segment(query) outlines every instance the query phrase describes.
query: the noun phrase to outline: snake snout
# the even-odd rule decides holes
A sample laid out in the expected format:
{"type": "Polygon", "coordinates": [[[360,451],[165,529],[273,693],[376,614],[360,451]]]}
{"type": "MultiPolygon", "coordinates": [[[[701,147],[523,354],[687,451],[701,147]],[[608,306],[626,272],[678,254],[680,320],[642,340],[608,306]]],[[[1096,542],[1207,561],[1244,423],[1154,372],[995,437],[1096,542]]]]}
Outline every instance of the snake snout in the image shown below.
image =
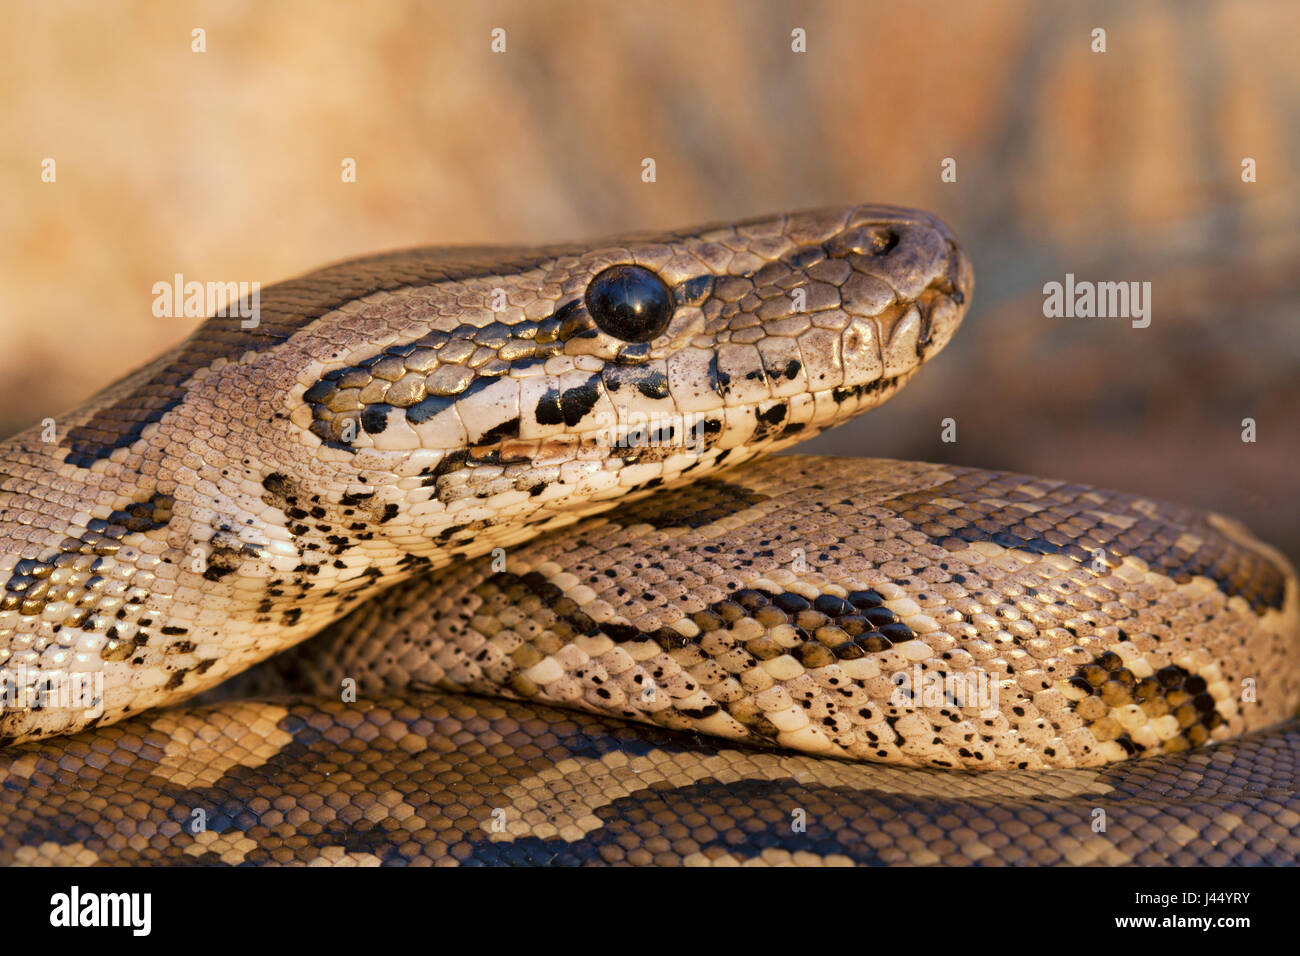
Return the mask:
{"type": "Polygon", "coordinates": [[[827,392],[819,407],[831,410],[822,427],[875,406],[887,399],[951,339],[965,311],[974,282],[970,263],[947,224],[927,213],[890,206],[863,206],[791,215],[786,232],[800,245],[784,259],[802,275],[779,277],[776,285],[794,297],[802,292],[804,313],[789,319],[767,300],[758,312],[776,317],[761,327],[766,338],[757,342],[770,378],[772,370],[768,355],[779,354],[782,338],[793,326],[808,375],[808,392],[827,392]]]}

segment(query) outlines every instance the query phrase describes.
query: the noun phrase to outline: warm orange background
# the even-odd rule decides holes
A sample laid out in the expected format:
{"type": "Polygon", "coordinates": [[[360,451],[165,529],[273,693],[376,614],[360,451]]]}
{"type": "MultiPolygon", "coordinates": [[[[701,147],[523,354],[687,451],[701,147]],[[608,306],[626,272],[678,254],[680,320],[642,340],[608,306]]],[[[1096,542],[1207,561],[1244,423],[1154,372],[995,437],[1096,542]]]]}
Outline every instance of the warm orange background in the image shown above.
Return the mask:
{"type": "Polygon", "coordinates": [[[814,442],[812,451],[944,459],[1090,481],[1224,509],[1300,555],[1295,473],[1300,460],[1300,230],[1300,57],[1300,4],[1288,1],[1186,4],[898,3],[540,2],[372,3],[7,3],[0,43],[0,172],[5,188],[0,214],[0,426],[8,432],[62,410],[189,333],[194,322],[151,316],[151,285],[180,271],[188,278],[271,282],[330,260],[381,248],[433,242],[539,241],[750,215],[791,207],[869,200],[926,206],[952,222],[971,250],[978,279],[974,310],[949,351],[889,406],[814,442]],[[1043,318],[1041,286],[1071,271],[1083,278],[1153,282],[1153,325],[1043,318]],[[941,417],[958,420],[958,443],[938,442],[941,417]],[[1258,160],[1259,183],[1240,182],[1241,157],[1258,160]],[[1243,417],[1259,421],[1259,444],[1239,441],[1243,417]],[[359,183],[340,183],[342,157],[358,160],[359,183]],[[939,182],[941,158],[957,158],[958,183],[939,182]],[[506,28],[508,53],[489,51],[490,29],[506,28]],[[1092,28],[1107,29],[1108,53],[1089,52],[1092,28]],[[807,29],[808,53],[790,52],[790,30],[807,29]],[[58,183],[40,182],[42,158],[57,159],[58,183]],[[641,183],[640,161],[657,159],[658,183],[641,183]],[[207,53],[190,52],[192,28],[207,29],[207,53]]]}

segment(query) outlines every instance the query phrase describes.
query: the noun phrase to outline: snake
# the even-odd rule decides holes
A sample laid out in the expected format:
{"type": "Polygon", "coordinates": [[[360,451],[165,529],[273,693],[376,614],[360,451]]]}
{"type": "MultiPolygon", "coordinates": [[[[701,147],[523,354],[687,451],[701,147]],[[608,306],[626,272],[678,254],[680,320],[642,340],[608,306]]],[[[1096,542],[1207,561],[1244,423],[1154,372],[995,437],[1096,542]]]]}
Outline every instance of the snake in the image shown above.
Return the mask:
{"type": "MultiPolygon", "coordinates": [[[[769,456],[889,400],[951,340],[972,299],[973,268],[949,227],[925,211],[862,204],[548,246],[424,247],[345,261],[260,290],[252,311],[218,309],[187,340],[72,411],[6,440],[0,460],[0,863],[35,865],[727,865],[1293,863],[1300,857],[1298,583],[1288,560],[1232,519],[1137,495],[1028,475],[874,457],[769,456]]],[[[971,389],[975,401],[1009,370],[992,368],[971,389]]]]}

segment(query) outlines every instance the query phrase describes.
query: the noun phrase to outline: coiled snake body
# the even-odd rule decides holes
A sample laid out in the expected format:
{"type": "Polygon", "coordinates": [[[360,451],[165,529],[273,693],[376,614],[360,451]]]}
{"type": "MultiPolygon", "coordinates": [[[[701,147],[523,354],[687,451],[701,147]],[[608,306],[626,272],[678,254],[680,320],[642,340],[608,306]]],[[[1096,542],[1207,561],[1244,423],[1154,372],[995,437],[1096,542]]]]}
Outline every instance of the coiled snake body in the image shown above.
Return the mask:
{"type": "Polygon", "coordinates": [[[1296,580],[1286,560],[1228,519],[1126,494],[1024,476],[878,459],[752,458],[803,439],[887,399],[950,340],[971,292],[970,266],[947,228],[924,212],[857,206],[551,248],[426,248],[346,262],[267,289],[254,327],[217,315],[177,349],[105,390],[79,411],[6,442],[0,500],[3,689],[0,858],[7,862],[393,863],[414,862],[1241,862],[1294,860],[1300,848],[1294,713],[1300,698],[1296,580]],[[64,692],[91,682],[94,704],[64,692]]]}

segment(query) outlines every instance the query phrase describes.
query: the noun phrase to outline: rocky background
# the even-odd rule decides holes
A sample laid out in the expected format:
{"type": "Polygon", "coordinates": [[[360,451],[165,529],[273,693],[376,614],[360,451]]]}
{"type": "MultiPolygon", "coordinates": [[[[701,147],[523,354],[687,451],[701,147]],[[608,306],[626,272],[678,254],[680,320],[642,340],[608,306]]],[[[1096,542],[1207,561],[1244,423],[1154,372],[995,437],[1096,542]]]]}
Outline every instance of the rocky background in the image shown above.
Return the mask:
{"type": "Polygon", "coordinates": [[[0,47],[0,182],[0,430],[8,433],[60,412],[190,333],[196,320],[153,318],[151,284],[171,277],[272,282],[337,258],[410,244],[542,241],[745,216],[789,208],[869,200],[927,207],[951,222],[970,250],[978,278],[973,310],[949,351],[888,406],[803,446],[812,452],[956,461],[1098,483],[1226,511],[1300,558],[1295,475],[1300,459],[1300,189],[1299,4],[1291,2],[1047,3],[528,2],[318,4],[209,2],[82,4],[8,2],[0,47]],[[1121,320],[1044,318],[1042,286],[1071,272],[1082,279],[1151,281],[1154,318],[1145,330],[1121,320]],[[640,181],[642,158],[657,160],[657,183],[640,181]],[[942,418],[957,420],[957,442],[940,441],[942,418]],[[344,157],[357,160],[357,183],[340,181],[344,157]],[[1258,442],[1242,443],[1242,419],[1257,421],[1258,442]],[[956,159],[957,182],[939,180],[944,158],[956,159]],[[791,52],[792,29],[806,30],[807,52],[791,52]],[[44,158],[57,161],[57,183],[41,182],[44,158]],[[506,53],[491,52],[491,30],[505,29],[506,53]],[[1257,183],[1242,182],[1243,158],[1256,160],[1257,183]],[[205,30],[206,53],[192,52],[193,29],[205,30]],[[1106,53],[1091,52],[1096,28],[1106,31],[1106,53]]]}

